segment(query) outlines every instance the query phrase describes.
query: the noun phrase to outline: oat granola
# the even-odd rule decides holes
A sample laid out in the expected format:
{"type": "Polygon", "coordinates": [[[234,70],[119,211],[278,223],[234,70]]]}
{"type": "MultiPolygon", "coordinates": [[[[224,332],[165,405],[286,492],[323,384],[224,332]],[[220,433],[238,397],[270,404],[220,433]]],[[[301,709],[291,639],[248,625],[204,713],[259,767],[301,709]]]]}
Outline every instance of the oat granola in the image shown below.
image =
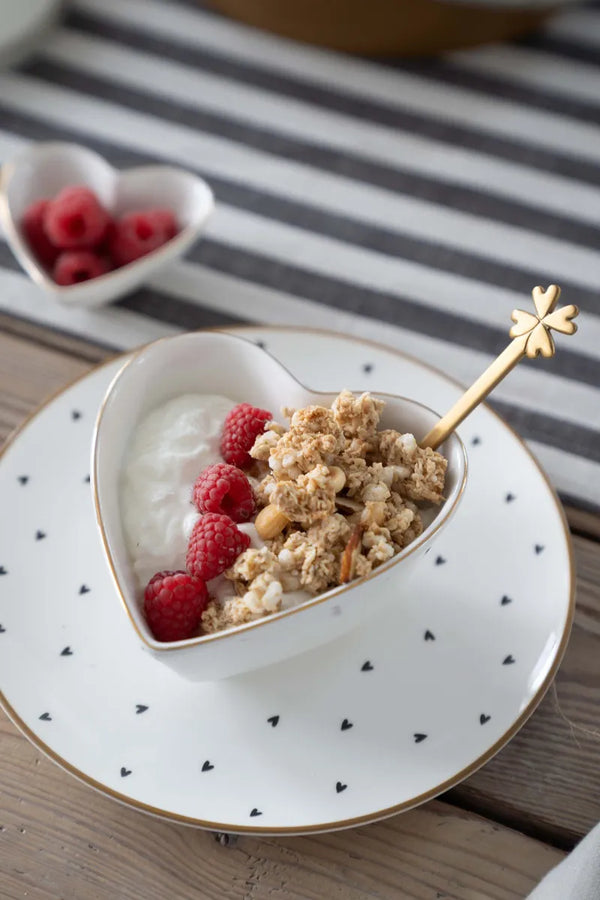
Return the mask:
{"type": "MultiPolygon", "coordinates": [[[[211,599],[201,622],[205,633],[231,627],[280,610],[285,604],[285,593],[299,589],[315,595],[351,579],[364,576],[410,544],[424,528],[418,503],[441,504],[448,461],[437,451],[419,448],[414,436],[389,429],[377,431],[384,403],[367,393],[357,396],[342,390],[330,408],[315,405],[296,410],[281,410],[290,423],[288,429],[275,422],[268,422],[249,452],[256,466],[252,483],[256,502],[264,521],[277,522],[277,534],[270,534],[262,548],[245,550],[225,575],[235,585],[236,597],[223,603],[211,599]]],[[[256,524],[259,533],[260,512],[256,524]]]]}

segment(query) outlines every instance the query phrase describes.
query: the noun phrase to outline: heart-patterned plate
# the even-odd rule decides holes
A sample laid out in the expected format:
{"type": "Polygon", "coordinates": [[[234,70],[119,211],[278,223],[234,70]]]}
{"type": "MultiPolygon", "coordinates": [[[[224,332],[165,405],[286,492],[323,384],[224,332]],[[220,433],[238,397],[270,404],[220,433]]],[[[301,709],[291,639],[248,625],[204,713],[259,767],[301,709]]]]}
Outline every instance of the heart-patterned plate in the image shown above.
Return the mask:
{"type": "MultiPolygon", "coordinates": [[[[478,408],[459,429],[469,454],[469,481],[458,512],[422,565],[418,582],[360,628],[320,648],[256,672],[220,681],[196,683],[183,680],[143,650],[121,609],[98,539],[88,475],[93,423],[104,392],[122,361],[114,361],[92,372],[43,408],[21,431],[0,459],[0,500],[14,514],[0,518],[0,681],[4,708],[30,739],[63,767],[106,794],[147,812],[214,830],[274,834],[330,830],[375,820],[425,801],[461,780],[494,755],[517,731],[546,692],[566,647],[573,611],[571,547],[561,509],[542,472],[520,440],[489,408],[478,408]]],[[[319,391],[360,383],[382,392],[401,391],[435,409],[449,408],[461,391],[456,384],[416,361],[360,340],[304,330],[246,328],[237,332],[265,345],[300,380],[319,391]]]]}
{"type": "Polygon", "coordinates": [[[37,284],[61,303],[89,307],[95,307],[115,300],[138,286],[160,267],[182,254],[198,238],[214,206],[213,194],[205,181],[191,173],[171,166],[148,166],[118,172],[96,153],[76,144],[51,142],[34,144],[12,160],[4,164],[0,176],[0,219],[9,245],[23,268],[37,284]],[[94,191],[102,203],[113,215],[118,216],[129,211],[165,207],[172,210],[180,228],[178,234],[158,249],[134,262],[91,280],[69,286],[58,286],[35,258],[22,233],[20,225],[24,212],[30,204],[42,198],[53,197],[63,188],[74,184],[85,184],[94,191]]]}

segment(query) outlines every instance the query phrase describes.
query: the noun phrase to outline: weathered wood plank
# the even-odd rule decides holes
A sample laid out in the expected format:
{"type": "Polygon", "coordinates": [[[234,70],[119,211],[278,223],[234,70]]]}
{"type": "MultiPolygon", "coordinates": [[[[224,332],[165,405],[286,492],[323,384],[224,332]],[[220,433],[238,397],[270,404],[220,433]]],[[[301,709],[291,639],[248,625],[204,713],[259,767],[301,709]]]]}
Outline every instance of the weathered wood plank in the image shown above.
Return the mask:
{"type": "Polygon", "coordinates": [[[90,369],[90,363],[56,350],[41,347],[27,340],[0,333],[0,441],[4,440],[11,431],[44,399],[90,369]]]}
{"type": "Polygon", "coordinates": [[[600,540],[600,515],[596,515],[588,511],[566,506],[565,509],[570,526],[573,531],[596,540],[600,540]]]}
{"type": "MultiPolygon", "coordinates": [[[[24,339],[35,346],[58,350],[67,355],[87,361],[91,364],[102,361],[108,355],[112,355],[113,351],[101,345],[76,336],[49,328],[27,319],[22,319],[0,312],[0,334],[24,339]]],[[[40,302],[51,302],[40,296],[40,302]]]]}

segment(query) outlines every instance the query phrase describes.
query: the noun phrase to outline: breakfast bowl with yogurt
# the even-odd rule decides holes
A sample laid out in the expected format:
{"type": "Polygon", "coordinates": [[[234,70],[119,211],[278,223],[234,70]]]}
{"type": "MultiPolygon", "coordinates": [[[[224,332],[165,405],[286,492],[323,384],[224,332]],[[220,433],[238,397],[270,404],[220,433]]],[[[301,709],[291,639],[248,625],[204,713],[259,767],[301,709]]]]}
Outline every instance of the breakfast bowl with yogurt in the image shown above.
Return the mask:
{"type": "Polygon", "coordinates": [[[456,509],[466,481],[466,456],[461,440],[453,433],[437,451],[421,448],[417,442],[440,420],[436,413],[412,400],[388,394],[343,391],[328,393],[309,391],[265,351],[245,339],[218,332],[198,332],[161,340],[132,355],[111,384],[100,411],[94,437],[92,471],[98,523],[107,560],[130,623],[148,651],[189,680],[213,680],[269,665],[335,639],[381,612],[392,593],[400,604],[422,558],[456,509]],[[390,578],[398,591],[378,590],[390,578]]]}

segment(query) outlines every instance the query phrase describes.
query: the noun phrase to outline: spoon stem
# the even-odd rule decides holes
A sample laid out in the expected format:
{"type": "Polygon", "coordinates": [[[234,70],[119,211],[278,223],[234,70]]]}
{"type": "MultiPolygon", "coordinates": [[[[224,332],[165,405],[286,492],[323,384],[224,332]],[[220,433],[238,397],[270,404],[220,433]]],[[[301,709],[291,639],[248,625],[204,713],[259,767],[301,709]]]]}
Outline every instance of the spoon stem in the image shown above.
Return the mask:
{"type": "Polygon", "coordinates": [[[435,449],[449,436],[472,411],[521,360],[525,354],[526,337],[520,337],[513,340],[430,431],[420,443],[421,447],[435,449]]]}

